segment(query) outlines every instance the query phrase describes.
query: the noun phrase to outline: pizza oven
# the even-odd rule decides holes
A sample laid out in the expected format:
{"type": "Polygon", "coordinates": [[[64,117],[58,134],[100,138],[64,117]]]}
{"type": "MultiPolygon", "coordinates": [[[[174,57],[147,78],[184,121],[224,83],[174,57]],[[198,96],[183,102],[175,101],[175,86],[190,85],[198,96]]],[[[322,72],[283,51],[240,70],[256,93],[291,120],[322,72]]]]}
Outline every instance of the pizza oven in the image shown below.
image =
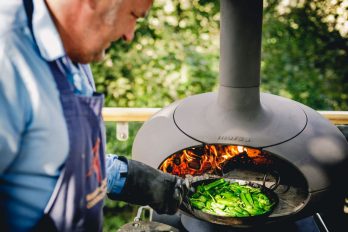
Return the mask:
{"type": "MultiPolygon", "coordinates": [[[[133,146],[132,157],[151,166],[173,175],[198,177],[206,175],[214,175],[265,183],[269,186],[277,187],[273,189],[279,198],[279,204],[264,222],[265,224],[287,220],[294,220],[326,210],[340,203],[346,190],[342,183],[342,178],[347,175],[348,147],[346,139],[336,127],[314,110],[298,102],[278,96],[260,92],[260,74],[262,15],[263,4],[261,0],[221,0],[220,78],[218,91],[191,96],[173,103],[160,111],[144,124],[137,134],[133,146]]],[[[186,216],[190,216],[183,206],[182,210],[186,216]]]]}

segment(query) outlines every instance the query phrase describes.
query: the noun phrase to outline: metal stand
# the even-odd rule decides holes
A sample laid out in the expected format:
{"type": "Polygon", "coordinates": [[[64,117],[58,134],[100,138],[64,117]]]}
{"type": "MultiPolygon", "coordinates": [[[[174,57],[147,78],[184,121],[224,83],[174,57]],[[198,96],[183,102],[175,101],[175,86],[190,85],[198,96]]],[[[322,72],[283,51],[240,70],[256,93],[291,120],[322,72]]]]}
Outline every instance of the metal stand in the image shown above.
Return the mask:
{"type": "Polygon", "coordinates": [[[318,213],[316,213],[313,217],[316,222],[316,224],[317,224],[320,231],[321,232],[329,232],[329,231],[322,218],[320,214],[318,213]]]}

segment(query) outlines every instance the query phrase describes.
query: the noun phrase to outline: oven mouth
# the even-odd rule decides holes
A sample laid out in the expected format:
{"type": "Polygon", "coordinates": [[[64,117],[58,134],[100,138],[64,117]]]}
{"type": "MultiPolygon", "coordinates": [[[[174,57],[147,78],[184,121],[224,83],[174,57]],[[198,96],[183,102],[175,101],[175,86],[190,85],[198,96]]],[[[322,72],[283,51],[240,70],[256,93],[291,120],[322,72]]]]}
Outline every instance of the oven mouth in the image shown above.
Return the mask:
{"type": "MultiPolygon", "coordinates": [[[[306,179],[300,171],[291,163],[277,155],[258,148],[238,145],[216,144],[204,144],[196,146],[192,146],[178,151],[166,157],[162,163],[158,167],[161,171],[186,178],[194,181],[212,178],[227,178],[235,181],[253,183],[272,189],[279,199],[279,202],[271,214],[263,221],[265,223],[270,220],[277,218],[288,217],[295,214],[305,207],[310,196],[306,179]],[[274,188],[275,184],[278,187],[274,188]]],[[[184,205],[181,209],[184,213],[194,216],[184,205]]]]}

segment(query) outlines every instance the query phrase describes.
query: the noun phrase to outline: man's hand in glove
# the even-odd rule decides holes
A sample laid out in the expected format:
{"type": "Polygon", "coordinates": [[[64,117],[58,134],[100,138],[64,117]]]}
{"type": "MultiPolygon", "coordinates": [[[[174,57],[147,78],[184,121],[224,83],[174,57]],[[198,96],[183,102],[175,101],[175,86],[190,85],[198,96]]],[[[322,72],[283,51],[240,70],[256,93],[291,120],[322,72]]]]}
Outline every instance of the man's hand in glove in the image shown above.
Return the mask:
{"type": "Polygon", "coordinates": [[[118,158],[128,164],[128,171],[125,183],[121,193],[117,194],[109,193],[108,198],[115,200],[121,200],[129,203],[141,205],[148,205],[154,209],[158,214],[174,214],[178,209],[187,191],[187,189],[182,178],[168,174],[137,161],[124,158],[123,156],[118,158]]]}

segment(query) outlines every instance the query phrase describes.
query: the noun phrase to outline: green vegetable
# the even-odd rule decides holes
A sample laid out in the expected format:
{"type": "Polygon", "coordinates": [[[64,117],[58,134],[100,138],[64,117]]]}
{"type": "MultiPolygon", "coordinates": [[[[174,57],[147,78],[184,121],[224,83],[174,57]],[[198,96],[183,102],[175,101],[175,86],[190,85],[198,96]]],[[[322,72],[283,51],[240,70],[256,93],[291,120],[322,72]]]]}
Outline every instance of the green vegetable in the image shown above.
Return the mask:
{"type": "Polygon", "coordinates": [[[249,203],[246,198],[243,192],[242,194],[241,192],[240,197],[242,201],[245,205],[249,205],[249,203]]]}
{"type": "Polygon", "coordinates": [[[192,200],[190,201],[192,206],[198,209],[201,209],[205,208],[205,204],[204,203],[199,201],[192,200]]]}
{"type": "Polygon", "coordinates": [[[211,208],[216,209],[216,208],[223,209],[226,207],[224,204],[221,204],[216,202],[212,202],[211,204],[211,208]]]}
{"type": "Polygon", "coordinates": [[[203,185],[204,190],[208,190],[212,188],[222,184],[225,183],[225,180],[221,178],[222,179],[218,179],[218,180],[204,186],[203,185]]]}
{"type": "Polygon", "coordinates": [[[241,185],[237,182],[229,183],[222,178],[206,185],[202,184],[196,187],[196,191],[190,198],[191,205],[195,208],[201,210],[206,213],[220,216],[239,217],[244,217],[260,215],[268,212],[273,209],[274,203],[258,188],[246,185],[241,185]]]}
{"type": "Polygon", "coordinates": [[[208,199],[206,196],[202,195],[200,195],[198,199],[202,202],[206,202],[208,199]]]}
{"type": "Polygon", "coordinates": [[[199,193],[203,193],[204,191],[204,187],[201,185],[197,187],[197,192],[199,193]]]}
{"type": "Polygon", "coordinates": [[[222,204],[226,206],[236,206],[239,204],[235,201],[231,201],[226,199],[219,199],[218,198],[217,203],[222,204]]]}
{"type": "Polygon", "coordinates": [[[254,205],[254,202],[252,198],[250,193],[248,191],[245,195],[246,198],[250,205],[254,205]]]}
{"type": "Polygon", "coordinates": [[[233,198],[239,198],[235,196],[237,195],[231,192],[227,191],[220,194],[222,195],[222,196],[226,198],[232,199],[233,198]]]}
{"type": "Polygon", "coordinates": [[[215,208],[214,211],[216,214],[216,215],[223,216],[229,216],[227,212],[222,210],[218,208],[215,208]]]}

